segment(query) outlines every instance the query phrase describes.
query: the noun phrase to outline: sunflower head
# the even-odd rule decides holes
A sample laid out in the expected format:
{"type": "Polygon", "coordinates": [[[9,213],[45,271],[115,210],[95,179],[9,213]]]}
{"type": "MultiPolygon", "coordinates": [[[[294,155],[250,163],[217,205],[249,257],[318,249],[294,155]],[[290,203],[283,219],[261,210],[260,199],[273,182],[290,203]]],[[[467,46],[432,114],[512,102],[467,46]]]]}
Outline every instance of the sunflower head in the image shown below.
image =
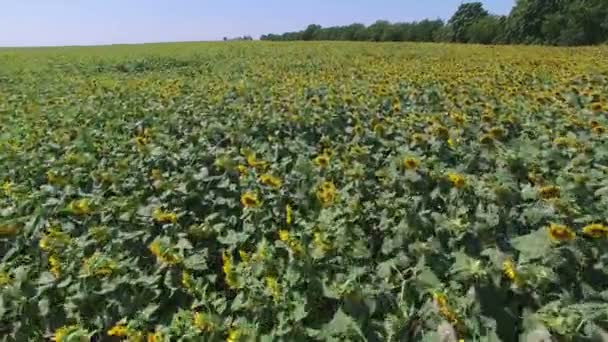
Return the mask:
{"type": "Polygon", "coordinates": [[[539,194],[541,198],[546,199],[550,199],[560,197],[560,188],[557,186],[545,186],[539,189],[539,194]]]}
{"type": "Polygon", "coordinates": [[[262,174],[259,179],[261,183],[267,186],[274,188],[279,188],[282,186],[282,182],[280,178],[277,177],[267,173],[266,174],[262,174]]]}
{"type": "Polygon", "coordinates": [[[241,197],[241,204],[246,208],[254,208],[259,207],[261,203],[256,193],[250,192],[245,192],[241,197]]]}
{"type": "Polygon", "coordinates": [[[417,159],[409,157],[403,160],[403,167],[407,170],[415,170],[419,167],[420,163],[417,159]]]}
{"type": "Polygon", "coordinates": [[[583,234],[592,238],[608,238],[608,227],[607,227],[602,224],[592,224],[585,226],[583,229],[583,234]]]}
{"type": "Polygon", "coordinates": [[[315,165],[321,168],[325,168],[329,166],[330,160],[330,156],[324,153],[316,157],[313,161],[315,165]]]}
{"type": "Polygon", "coordinates": [[[464,175],[455,173],[449,173],[448,176],[449,181],[450,181],[455,188],[463,188],[466,184],[466,178],[464,175]]]}
{"type": "Polygon", "coordinates": [[[576,235],[574,231],[568,227],[564,225],[555,224],[551,224],[548,228],[548,233],[551,240],[555,242],[566,242],[571,241],[575,239],[576,235]]]}

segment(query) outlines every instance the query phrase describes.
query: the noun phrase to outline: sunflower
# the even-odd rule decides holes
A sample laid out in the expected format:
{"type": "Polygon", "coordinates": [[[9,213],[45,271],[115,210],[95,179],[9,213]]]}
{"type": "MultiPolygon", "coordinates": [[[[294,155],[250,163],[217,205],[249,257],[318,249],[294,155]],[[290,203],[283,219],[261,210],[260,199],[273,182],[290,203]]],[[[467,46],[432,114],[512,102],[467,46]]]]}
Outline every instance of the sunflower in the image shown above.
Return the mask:
{"type": "Polygon", "coordinates": [[[490,129],[489,133],[492,137],[496,139],[500,139],[504,137],[506,133],[504,129],[501,127],[494,127],[490,129]]]}
{"type": "Polygon", "coordinates": [[[539,189],[539,194],[541,198],[546,199],[550,199],[560,197],[560,188],[557,186],[545,186],[539,189]]]}
{"type": "Polygon", "coordinates": [[[336,198],[336,188],[333,182],[325,181],[319,186],[316,192],[316,196],[324,207],[328,207],[332,205],[336,198]]]}
{"type": "Polygon", "coordinates": [[[231,329],[228,334],[227,339],[226,337],[226,342],[238,342],[242,340],[242,337],[243,333],[238,329],[231,329]]]}
{"type": "Polygon", "coordinates": [[[67,342],[67,338],[66,337],[72,333],[80,329],[81,328],[77,325],[72,325],[68,326],[64,326],[57,329],[54,334],[52,338],[52,341],[57,342],[67,342]]]}
{"type": "Polygon", "coordinates": [[[291,206],[292,205],[287,204],[285,208],[286,221],[287,225],[291,225],[293,221],[293,210],[291,206]]]}
{"type": "Polygon", "coordinates": [[[241,197],[241,204],[246,208],[254,208],[259,207],[261,203],[256,193],[251,192],[245,192],[241,197]]]}
{"type": "Polygon", "coordinates": [[[450,181],[455,188],[463,188],[466,184],[466,178],[464,175],[455,173],[449,173],[448,176],[449,181],[450,181]]]}
{"type": "Polygon", "coordinates": [[[517,286],[521,286],[522,284],[522,280],[519,273],[517,269],[517,265],[511,260],[510,259],[503,262],[503,266],[502,270],[505,277],[506,278],[512,282],[517,286]]]}
{"type": "Polygon", "coordinates": [[[565,225],[551,224],[548,228],[548,233],[551,240],[555,242],[565,242],[574,240],[576,236],[575,232],[565,225]]]}
{"type": "Polygon", "coordinates": [[[403,165],[405,169],[410,170],[415,170],[419,167],[420,163],[417,159],[409,157],[403,160],[403,165]]]}
{"type": "Polygon", "coordinates": [[[177,223],[177,215],[174,213],[165,211],[159,208],[156,208],[153,212],[152,216],[155,221],[159,223],[173,223],[173,224],[177,223]]]}
{"type": "Polygon", "coordinates": [[[282,182],[280,178],[274,176],[266,173],[267,174],[262,174],[259,178],[260,182],[265,185],[269,186],[273,188],[279,188],[282,186],[282,182]]]}
{"type": "Polygon", "coordinates": [[[129,336],[130,330],[124,323],[119,323],[111,327],[107,332],[107,336],[125,337],[129,336]]]}
{"type": "Polygon", "coordinates": [[[591,109],[595,112],[601,112],[603,109],[602,103],[596,102],[591,105],[591,109]]]}
{"type": "Polygon", "coordinates": [[[71,202],[68,206],[68,210],[73,214],[79,216],[84,216],[89,214],[93,211],[92,210],[90,206],[90,201],[87,199],[78,199],[80,200],[75,200],[71,202]]]}
{"type": "Polygon", "coordinates": [[[229,287],[234,289],[239,287],[239,285],[236,274],[234,271],[234,267],[232,257],[225,250],[222,255],[222,269],[225,277],[225,281],[228,286],[229,287]]]}
{"type": "Polygon", "coordinates": [[[51,255],[48,260],[49,265],[49,269],[55,278],[59,278],[61,275],[61,263],[58,257],[54,255],[51,255]]]}
{"type": "Polygon", "coordinates": [[[276,300],[280,297],[281,293],[281,289],[279,284],[277,278],[273,276],[269,276],[265,277],[266,286],[270,293],[272,297],[276,300]]]}
{"type": "Polygon", "coordinates": [[[608,227],[601,224],[589,224],[583,228],[583,234],[590,237],[595,238],[599,238],[603,237],[608,238],[608,227]]]}
{"type": "Polygon", "coordinates": [[[5,237],[14,236],[18,234],[20,230],[20,226],[17,224],[3,224],[5,225],[0,225],[0,237],[5,237]]]}
{"type": "Polygon", "coordinates": [[[177,264],[181,262],[181,258],[170,250],[170,247],[160,243],[162,241],[157,239],[152,242],[148,247],[149,251],[154,255],[159,262],[165,264],[169,265],[173,265],[177,264]]]}
{"type": "Polygon", "coordinates": [[[593,133],[598,135],[602,135],[606,133],[606,128],[603,126],[597,126],[592,129],[593,133]]]}
{"type": "Polygon", "coordinates": [[[329,166],[330,160],[330,156],[324,153],[316,157],[313,161],[315,165],[321,168],[326,168],[329,166]]]}
{"type": "Polygon", "coordinates": [[[481,136],[480,140],[479,140],[481,144],[486,145],[492,145],[494,142],[493,136],[489,134],[485,134],[481,136]]]}
{"type": "Polygon", "coordinates": [[[201,331],[205,331],[209,332],[213,331],[217,328],[215,323],[208,316],[208,315],[200,312],[196,312],[193,316],[193,323],[195,327],[201,331]]]}

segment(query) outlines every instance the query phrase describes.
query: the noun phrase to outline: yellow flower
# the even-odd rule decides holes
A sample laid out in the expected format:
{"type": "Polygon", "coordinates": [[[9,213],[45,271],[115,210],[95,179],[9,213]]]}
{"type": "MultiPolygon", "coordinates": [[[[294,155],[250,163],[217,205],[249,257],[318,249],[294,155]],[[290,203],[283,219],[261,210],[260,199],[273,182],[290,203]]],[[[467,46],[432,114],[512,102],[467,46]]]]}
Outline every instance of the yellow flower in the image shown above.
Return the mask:
{"type": "Polygon", "coordinates": [[[285,209],[286,213],[286,221],[287,225],[291,225],[293,221],[293,211],[292,207],[288,204],[287,204],[285,209]]]}
{"type": "Polygon", "coordinates": [[[225,281],[227,285],[231,288],[238,288],[239,285],[237,280],[236,275],[233,269],[233,264],[231,256],[225,251],[224,252],[222,256],[223,264],[222,268],[225,276],[225,281]]]}
{"type": "Polygon", "coordinates": [[[556,186],[546,186],[539,189],[539,194],[541,198],[546,199],[550,199],[560,197],[560,188],[556,186]]]}
{"type": "Polygon", "coordinates": [[[279,230],[279,240],[283,242],[288,245],[290,250],[294,253],[296,254],[300,254],[303,252],[303,248],[298,240],[291,237],[290,232],[287,230],[279,230]]]}
{"type": "Polygon", "coordinates": [[[246,208],[255,208],[260,206],[260,201],[258,198],[257,194],[256,194],[252,192],[245,192],[241,197],[241,204],[246,208]]]}
{"type": "Polygon", "coordinates": [[[450,148],[454,148],[455,147],[457,143],[458,142],[451,138],[450,137],[447,141],[448,145],[450,148]]]}
{"type": "Polygon", "coordinates": [[[153,218],[156,222],[161,223],[170,223],[174,224],[177,223],[177,216],[175,213],[164,211],[160,208],[156,208],[153,213],[153,218]]]}
{"type": "Polygon", "coordinates": [[[314,232],[316,233],[313,233],[313,245],[320,250],[324,252],[330,251],[332,247],[327,243],[322,233],[318,232],[314,232]]]}
{"type": "Polygon", "coordinates": [[[60,185],[64,183],[65,181],[63,177],[52,171],[48,171],[46,174],[48,183],[54,185],[60,185]]]}
{"type": "Polygon", "coordinates": [[[594,134],[601,135],[605,134],[607,130],[604,126],[596,126],[598,127],[594,127],[592,130],[594,134]]]}
{"type": "Polygon", "coordinates": [[[265,279],[266,285],[272,297],[276,300],[280,297],[281,293],[280,285],[279,284],[276,278],[276,277],[271,276],[267,276],[265,279]]]}
{"type": "Polygon", "coordinates": [[[55,278],[59,278],[61,274],[61,264],[59,258],[53,255],[51,256],[50,256],[48,261],[49,265],[49,269],[55,278]]]}
{"type": "Polygon", "coordinates": [[[68,209],[75,215],[82,216],[90,214],[92,210],[90,206],[90,201],[87,199],[79,199],[81,200],[76,200],[71,202],[68,206],[68,209]]]}
{"type": "Polygon", "coordinates": [[[130,329],[123,323],[119,323],[115,325],[112,328],[107,331],[107,335],[109,336],[124,337],[128,337],[130,333],[130,329]]]}
{"type": "Polygon", "coordinates": [[[39,243],[40,248],[46,251],[53,251],[58,250],[62,248],[66,245],[70,243],[71,239],[67,233],[63,232],[56,227],[51,227],[48,232],[44,234],[39,243]]]}
{"type": "Polygon", "coordinates": [[[159,262],[170,265],[180,264],[181,260],[179,256],[171,252],[167,246],[162,246],[160,240],[154,240],[148,247],[151,253],[156,257],[159,262]]]}
{"type": "Polygon", "coordinates": [[[279,230],[279,239],[284,242],[288,242],[290,239],[290,234],[288,230],[279,230]]]}
{"type": "Polygon", "coordinates": [[[238,329],[231,329],[229,332],[226,342],[236,342],[240,341],[242,336],[242,332],[238,329]]]}
{"type": "Polygon", "coordinates": [[[250,256],[247,252],[243,250],[239,250],[239,254],[241,261],[245,262],[245,263],[249,261],[250,260],[250,256]]]}
{"type": "Polygon", "coordinates": [[[155,331],[157,332],[152,332],[148,333],[146,340],[146,342],[161,342],[165,341],[165,340],[161,332],[159,331],[155,331]]]}
{"type": "Polygon", "coordinates": [[[142,148],[150,142],[150,137],[147,131],[147,130],[143,132],[145,133],[139,135],[135,137],[135,141],[138,148],[142,148]]]}
{"type": "Polygon", "coordinates": [[[263,168],[267,166],[267,163],[264,161],[257,160],[256,155],[253,153],[251,153],[246,156],[247,162],[250,167],[259,168],[263,168]]]}
{"type": "Polygon", "coordinates": [[[14,236],[18,234],[20,230],[20,226],[16,224],[3,224],[5,225],[0,225],[0,237],[7,237],[14,236]]]}
{"type": "Polygon", "coordinates": [[[498,139],[503,138],[505,134],[506,133],[504,129],[500,127],[494,127],[490,129],[490,134],[493,138],[498,139]]]}
{"type": "Polygon", "coordinates": [[[192,291],[194,285],[193,284],[192,276],[186,271],[183,271],[182,273],[181,282],[182,286],[187,290],[190,291],[192,291]]]}
{"type": "Polygon", "coordinates": [[[480,139],[480,143],[484,145],[491,145],[495,142],[494,141],[492,136],[488,134],[483,134],[480,139]]]}
{"type": "Polygon", "coordinates": [[[558,137],[554,139],[553,143],[558,147],[564,148],[565,147],[572,147],[576,145],[576,140],[568,137],[558,137]]]}
{"type": "MultiPolygon", "coordinates": [[[[420,133],[416,133],[412,135],[412,142],[419,145],[420,144],[424,143],[427,139],[425,135],[420,133]]],[[[449,140],[448,143],[450,142],[449,140]]]]}
{"type": "Polygon", "coordinates": [[[585,226],[583,229],[583,234],[593,238],[599,238],[603,237],[608,238],[608,227],[605,226],[601,224],[592,224],[585,226]]]}
{"type": "Polygon", "coordinates": [[[12,183],[9,181],[4,181],[1,187],[1,188],[6,196],[10,196],[12,193],[12,183]]]}
{"type": "Polygon", "coordinates": [[[57,342],[68,342],[66,338],[66,337],[80,328],[78,325],[69,325],[71,326],[66,326],[58,328],[55,332],[52,338],[52,341],[57,342]]]}
{"type": "Polygon", "coordinates": [[[330,160],[330,156],[326,154],[322,154],[313,159],[314,164],[318,166],[318,167],[325,168],[329,166],[330,160]]]}
{"type": "Polygon", "coordinates": [[[417,159],[409,157],[403,160],[403,166],[408,170],[414,170],[418,168],[420,164],[420,163],[417,159]]]}
{"type": "Polygon", "coordinates": [[[434,134],[439,137],[444,139],[448,139],[449,137],[449,130],[445,126],[439,125],[434,128],[434,134]]]}
{"type": "Polygon", "coordinates": [[[201,331],[205,331],[210,332],[216,329],[216,324],[211,321],[207,315],[200,312],[196,312],[193,316],[193,323],[195,327],[201,331]]]}
{"type": "Polygon", "coordinates": [[[453,324],[458,322],[458,318],[456,314],[450,307],[447,300],[447,296],[438,292],[433,295],[435,303],[436,304],[440,314],[449,322],[453,324]]]}
{"type": "Polygon", "coordinates": [[[85,259],[83,265],[84,274],[105,277],[110,276],[118,267],[117,263],[113,260],[108,258],[103,257],[99,252],[95,252],[91,257],[85,259]]]}
{"type": "Polygon", "coordinates": [[[239,165],[238,164],[237,169],[241,176],[242,175],[247,175],[248,171],[247,166],[243,165],[239,165]]]}
{"type": "Polygon", "coordinates": [[[336,188],[333,182],[325,181],[318,188],[316,192],[316,196],[321,203],[323,207],[327,207],[331,206],[334,202],[336,198],[336,188]]]}
{"type": "Polygon", "coordinates": [[[503,262],[503,273],[506,278],[513,282],[516,286],[520,286],[522,282],[520,277],[517,271],[517,267],[512,260],[507,260],[503,262]]]}
{"type": "Polygon", "coordinates": [[[601,103],[597,102],[596,102],[591,105],[591,109],[596,112],[601,112],[603,108],[601,103]]]}
{"type": "Polygon", "coordinates": [[[268,174],[262,174],[259,179],[262,184],[275,188],[280,188],[282,184],[282,183],[281,179],[272,175],[268,174]]]}
{"type": "Polygon", "coordinates": [[[455,188],[463,188],[466,184],[466,177],[463,175],[455,173],[449,173],[448,176],[449,181],[450,181],[455,188]]]}
{"type": "Polygon", "coordinates": [[[550,238],[555,242],[564,242],[574,240],[576,236],[575,232],[570,229],[569,227],[562,225],[555,224],[551,224],[548,228],[548,233],[550,238]]]}
{"type": "Polygon", "coordinates": [[[7,285],[11,283],[11,279],[10,275],[3,271],[0,271],[0,287],[3,286],[7,285]]]}

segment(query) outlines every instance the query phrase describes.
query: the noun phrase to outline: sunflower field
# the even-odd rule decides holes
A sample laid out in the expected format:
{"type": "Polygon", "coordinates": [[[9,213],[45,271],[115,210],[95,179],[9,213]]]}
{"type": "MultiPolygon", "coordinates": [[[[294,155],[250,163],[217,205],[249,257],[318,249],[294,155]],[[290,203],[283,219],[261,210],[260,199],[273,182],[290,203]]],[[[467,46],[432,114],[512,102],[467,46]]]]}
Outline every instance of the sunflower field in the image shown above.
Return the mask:
{"type": "Polygon", "coordinates": [[[549,340],[588,341],[601,338],[608,325],[608,47],[571,48],[421,44],[227,42],[0,50],[0,341],[483,341],[549,340]]]}

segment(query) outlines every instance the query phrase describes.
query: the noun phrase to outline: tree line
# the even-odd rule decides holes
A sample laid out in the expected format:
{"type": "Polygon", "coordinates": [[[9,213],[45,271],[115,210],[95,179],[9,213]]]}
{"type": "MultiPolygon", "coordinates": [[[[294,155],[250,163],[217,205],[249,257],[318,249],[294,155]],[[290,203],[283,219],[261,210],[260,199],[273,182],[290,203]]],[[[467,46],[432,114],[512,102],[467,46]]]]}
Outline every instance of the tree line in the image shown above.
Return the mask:
{"type": "Polygon", "coordinates": [[[509,15],[504,16],[491,14],[486,10],[481,2],[462,3],[447,23],[440,19],[403,23],[392,23],[381,19],[368,26],[357,23],[345,26],[323,27],[312,24],[302,31],[263,35],[260,39],[273,41],[316,40],[373,41],[452,42],[486,44],[535,44],[558,45],[589,45],[608,43],[608,0],[517,0],[509,15]]]}

